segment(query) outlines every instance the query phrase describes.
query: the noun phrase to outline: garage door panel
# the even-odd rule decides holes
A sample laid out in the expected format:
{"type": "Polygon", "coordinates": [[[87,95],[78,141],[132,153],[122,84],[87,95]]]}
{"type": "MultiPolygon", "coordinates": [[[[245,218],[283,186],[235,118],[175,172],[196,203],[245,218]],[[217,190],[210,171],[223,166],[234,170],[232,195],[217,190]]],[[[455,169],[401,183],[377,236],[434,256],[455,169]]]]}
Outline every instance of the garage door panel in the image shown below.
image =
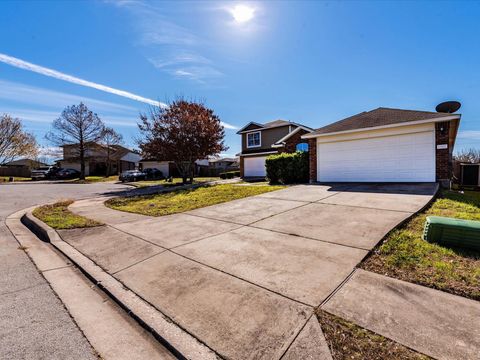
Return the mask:
{"type": "Polygon", "coordinates": [[[383,137],[324,143],[319,143],[317,147],[317,168],[319,181],[328,182],[348,181],[371,182],[379,181],[386,182],[426,182],[435,181],[435,159],[434,138],[432,130],[420,133],[383,137]]]}
{"type": "Polygon", "coordinates": [[[266,176],[265,162],[266,158],[265,156],[261,157],[255,157],[245,158],[244,161],[244,176],[247,177],[262,177],[266,176]]]}

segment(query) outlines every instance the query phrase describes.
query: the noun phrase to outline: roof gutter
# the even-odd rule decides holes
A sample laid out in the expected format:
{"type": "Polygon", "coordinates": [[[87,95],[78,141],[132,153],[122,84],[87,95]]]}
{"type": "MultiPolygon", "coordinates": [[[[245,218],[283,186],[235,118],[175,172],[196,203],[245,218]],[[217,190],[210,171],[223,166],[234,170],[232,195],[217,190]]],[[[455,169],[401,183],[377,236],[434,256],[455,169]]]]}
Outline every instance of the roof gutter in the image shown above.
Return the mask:
{"type": "Polygon", "coordinates": [[[347,134],[361,132],[365,131],[378,130],[399,127],[417,125],[428,123],[433,123],[454,120],[460,119],[461,115],[457,114],[458,115],[451,115],[439,118],[407,122],[399,123],[373,127],[361,128],[343,131],[332,132],[328,133],[314,134],[315,133],[310,134],[306,134],[301,137],[303,139],[331,136],[334,135],[347,134]]]}

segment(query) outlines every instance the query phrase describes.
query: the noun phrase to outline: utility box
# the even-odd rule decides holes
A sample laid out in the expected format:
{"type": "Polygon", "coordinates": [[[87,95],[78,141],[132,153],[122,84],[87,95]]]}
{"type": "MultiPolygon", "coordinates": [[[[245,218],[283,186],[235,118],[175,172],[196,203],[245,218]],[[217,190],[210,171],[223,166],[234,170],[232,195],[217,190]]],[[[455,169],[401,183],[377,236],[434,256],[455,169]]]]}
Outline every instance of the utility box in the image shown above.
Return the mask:
{"type": "Polygon", "coordinates": [[[436,216],[429,216],[426,220],[423,236],[423,239],[429,242],[439,244],[448,247],[454,247],[463,248],[480,251],[480,221],[465,220],[436,216]]]}
{"type": "Polygon", "coordinates": [[[466,186],[473,186],[477,187],[480,186],[480,164],[476,163],[477,164],[462,163],[460,164],[461,172],[461,177],[460,179],[461,185],[466,186]]]}

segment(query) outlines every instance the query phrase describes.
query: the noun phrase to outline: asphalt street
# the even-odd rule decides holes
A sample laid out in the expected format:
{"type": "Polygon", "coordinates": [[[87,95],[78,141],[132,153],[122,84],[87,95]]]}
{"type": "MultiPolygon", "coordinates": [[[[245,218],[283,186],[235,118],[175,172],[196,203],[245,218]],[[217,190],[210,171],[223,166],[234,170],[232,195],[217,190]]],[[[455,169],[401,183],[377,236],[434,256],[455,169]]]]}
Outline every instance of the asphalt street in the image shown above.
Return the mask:
{"type": "Polygon", "coordinates": [[[86,184],[52,184],[32,183],[0,184],[0,359],[97,359],[96,355],[88,342],[50,286],[34,265],[5,225],[5,218],[16,211],[32,206],[61,199],[79,199],[109,193],[121,192],[129,187],[108,183],[86,184]]]}

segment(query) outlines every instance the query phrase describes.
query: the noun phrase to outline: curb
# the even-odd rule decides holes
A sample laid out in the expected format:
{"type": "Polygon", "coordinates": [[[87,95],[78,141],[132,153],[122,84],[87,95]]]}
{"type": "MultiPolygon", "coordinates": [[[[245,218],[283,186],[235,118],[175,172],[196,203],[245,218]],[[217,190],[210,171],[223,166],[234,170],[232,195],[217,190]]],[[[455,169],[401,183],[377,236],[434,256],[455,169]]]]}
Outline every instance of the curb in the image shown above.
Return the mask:
{"type": "Polygon", "coordinates": [[[133,318],[179,359],[212,360],[220,358],[214,351],[177,325],[168,318],[121,283],[103,270],[91,260],[67,243],[63,241],[56,231],[32,215],[33,208],[29,208],[15,214],[16,217],[36,235],[43,241],[50,243],[73,263],[93,282],[108,295],[133,318]],[[23,211],[23,216],[19,216],[23,211]]]}

